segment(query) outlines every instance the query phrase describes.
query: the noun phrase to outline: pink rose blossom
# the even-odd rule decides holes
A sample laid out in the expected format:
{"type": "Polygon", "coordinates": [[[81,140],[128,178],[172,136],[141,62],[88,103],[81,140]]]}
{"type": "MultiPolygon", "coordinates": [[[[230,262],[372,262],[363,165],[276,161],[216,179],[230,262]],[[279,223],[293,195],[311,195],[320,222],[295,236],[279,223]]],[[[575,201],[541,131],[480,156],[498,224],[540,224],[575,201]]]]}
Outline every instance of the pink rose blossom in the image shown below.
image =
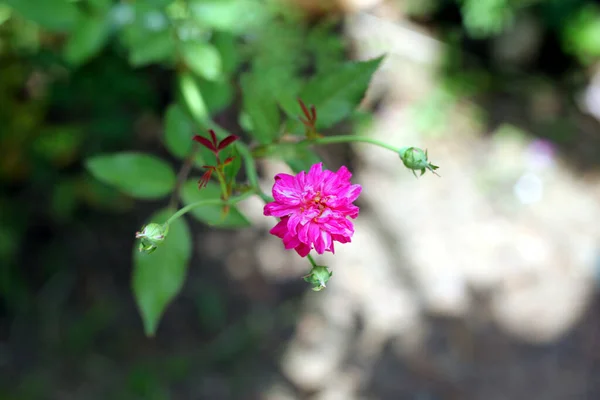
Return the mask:
{"type": "Polygon", "coordinates": [[[344,165],[336,172],[322,169],[322,162],[312,166],[307,174],[303,170],[295,176],[281,173],[275,176],[275,181],[272,192],[275,201],[264,206],[264,215],[277,217],[281,218],[280,222],[271,229],[270,233],[282,239],[286,249],[294,249],[301,257],[305,257],[314,248],[320,255],[327,251],[334,253],[334,241],[342,243],[349,243],[354,232],[353,223],[346,217],[355,218],[359,215],[359,207],[352,204],[358,197],[362,189],[360,185],[350,183],[351,174],[344,165]]]}

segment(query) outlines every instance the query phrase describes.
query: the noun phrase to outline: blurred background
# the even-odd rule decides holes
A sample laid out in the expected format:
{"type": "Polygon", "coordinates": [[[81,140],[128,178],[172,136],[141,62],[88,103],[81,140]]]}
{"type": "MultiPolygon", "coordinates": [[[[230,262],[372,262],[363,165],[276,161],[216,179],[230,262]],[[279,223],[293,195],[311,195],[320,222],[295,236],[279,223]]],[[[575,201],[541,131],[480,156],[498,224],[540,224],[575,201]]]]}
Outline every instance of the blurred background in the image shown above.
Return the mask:
{"type": "MultiPolygon", "coordinates": [[[[3,0],[0,5],[0,399],[190,399],[341,400],[360,399],[600,399],[600,303],[597,292],[600,264],[600,3],[590,0],[289,0],[277,6],[303,10],[299,17],[265,19],[268,0],[207,0],[3,0]],[[335,272],[327,290],[314,294],[301,279],[310,266],[267,233],[273,222],[263,217],[260,200],[249,200],[241,206],[255,225],[244,230],[216,230],[190,219],[195,251],[183,290],[166,311],[155,338],[146,339],[131,291],[131,257],[135,231],[161,203],[136,201],[93,179],[83,167],[87,156],[125,150],[145,150],[178,164],[165,150],[162,140],[164,109],[179,96],[170,30],[177,20],[179,32],[213,45],[222,61],[221,80],[196,79],[214,120],[237,133],[241,125],[238,74],[251,66],[279,85],[286,85],[289,71],[309,73],[347,59],[366,59],[387,54],[360,108],[374,116],[355,118],[330,132],[367,134],[398,146],[414,145],[429,149],[430,160],[440,167],[441,178],[428,174],[417,181],[393,153],[366,146],[330,146],[319,151],[329,168],[348,164],[363,189],[354,242],[339,247],[336,255],[320,258],[335,272]],[[179,20],[185,7],[192,9],[192,20],[179,20]]],[[[282,162],[260,162],[265,190],[270,190],[272,174],[288,169],[282,162]]],[[[199,73],[209,77],[215,73],[203,63],[199,73]]]]}

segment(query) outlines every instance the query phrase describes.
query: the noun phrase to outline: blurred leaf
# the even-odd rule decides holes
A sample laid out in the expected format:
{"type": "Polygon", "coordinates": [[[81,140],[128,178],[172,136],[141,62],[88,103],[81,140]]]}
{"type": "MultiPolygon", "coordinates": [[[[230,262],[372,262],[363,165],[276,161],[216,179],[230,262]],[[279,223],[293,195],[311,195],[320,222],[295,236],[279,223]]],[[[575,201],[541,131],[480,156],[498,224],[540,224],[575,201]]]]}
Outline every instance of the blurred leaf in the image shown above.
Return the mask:
{"type": "Polygon", "coordinates": [[[225,74],[229,75],[234,73],[237,69],[241,61],[240,58],[239,46],[235,38],[232,34],[225,32],[217,32],[219,31],[213,33],[212,41],[217,49],[219,51],[222,63],[222,69],[225,74]]]}
{"type": "MultiPolygon", "coordinates": [[[[185,218],[179,218],[170,223],[168,234],[162,244],[152,253],[139,252],[136,245],[134,249],[133,260],[134,264],[133,277],[133,288],[136,301],[142,317],[145,332],[147,336],[154,336],[159,322],[167,306],[180,291],[185,280],[192,251],[192,244],[190,232],[185,218]]],[[[153,215],[148,222],[164,223],[172,214],[172,210],[164,209],[153,215]]]]}
{"type": "Polygon", "coordinates": [[[208,43],[196,42],[190,42],[183,43],[182,48],[182,54],[186,63],[193,72],[202,77],[208,80],[216,80],[221,77],[222,67],[220,55],[216,48],[208,43]]]}
{"type": "MultiPolygon", "coordinates": [[[[249,226],[250,222],[240,212],[235,206],[231,206],[227,215],[223,220],[222,213],[223,206],[219,205],[215,205],[196,208],[191,211],[191,214],[200,221],[209,225],[217,226],[223,228],[236,228],[249,226]]],[[[209,182],[208,186],[202,189],[198,189],[197,179],[193,179],[186,182],[182,188],[182,200],[187,205],[201,200],[220,199],[221,195],[221,191],[219,185],[213,182],[209,182]]]]}
{"type": "Polygon", "coordinates": [[[87,4],[88,2],[92,8],[96,11],[103,11],[105,12],[109,10],[113,5],[114,4],[113,0],[87,0],[87,4]]]}
{"type": "Polygon", "coordinates": [[[577,56],[585,64],[590,64],[597,60],[600,56],[600,7],[592,5],[583,8],[572,18],[565,24],[563,31],[564,40],[567,51],[577,56]]]}
{"type": "Polygon", "coordinates": [[[65,166],[76,160],[78,155],[78,149],[80,146],[83,138],[81,128],[74,126],[56,126],[43,129],[33,143],[33,149],[36,154],[42,158],[47,160],[59,166],[65,166]]]}
{"type": "Polygon", "coordinates": [[[237,150],[238,149],[234,146],[229,147],[232,149],[229,154],[233,159],[230,164],[229,164],[224,167],[225,173],[226,182],[234,182],[236,177],[238,173],[241,168],[242,163],[242,159],[237,150]]]}
{"type": "Polygon", "coordinates": [[[243,95],[243,107],[250,120],[252,128],[251,134],[259,143],[264,144],[270,143],[278,136],[280,127],[280,112],[277,103],[273,97],[271,92],[262,87],[255,75],[245,74],[241,78],[241,83],[243,95]]]}
{"type": "Polygon", "coordinates": [[[206,79],[196,78],[196,83],[205,100],[206,105],[211,115],[221,111],[230,105],[234,97],[234,89],[232,84],[229,80],[212,81],[204,80],[206,79]]]}
{"type": "Polygon", "coordinates": [[[25,18],[33,21],[48,30],[60,32],[68,32],[75,26],[79,13],[75,3],[67,0],[5,0],[3,1],[14,9],[14,10],[25,18]]]}
{"type": "Polygon", "coordinates": [[[164,119],[165,128],[165,144],[168,150],[175,156],[179,158],[184,158],[189,155],[193,145],[192,136],[193,125],[186,113],[178,104],[171,104],[167,109],[164,119]]]}
{"type": "Polygon", "coordinates": [[[322,161],[318,155],[306,144],[302,143],[282,143],[275,146],[271,146],[266,149],[266,156],[282,160],[296,173],[303,171],[308,171],[312,165],[322,161]]]}
{"type": "Polygon", "coordinates": [[[509,23],[513,21],[514,12],[508,0],[463,0],[462,10],[464,25],[470,36],[474,38],[483,38],[497,34],[503,31],[509,23]]]}
{"type": "Polygon", "coordinates": [[[129,60],[132,65],[138,67],[154,63],[162,62],[170,60],[174,58],[176,45],[175,41],[170,31],[165,30],[158,32],[139,32],[143,36],[129,43],[130,51],[129,60]]]}
{"type": "Polygon", "coordinates": [[[263,1],[255,0],[191,0],[189,4],[189,8],[194,18],[200,25],[204,25],[217,30],[238,33],[244,33],[249,29],[259,26],[266,21],[268,15],[268,11],[263,1]]]}
{"type": "Polygon", "coordinates": [[[97,156],[89,158],[86,163],[87,169],[99,180],[107,184],[115,186],[125,193],[137,198],[148,199],[160,198],[168,194],[175,187],[175,174],[170,166],[164,161],[154,156],[148,154],[131,152],[123,152],[97,156]]]}
{"type": "Polygon", "coordinates": [[[309,81],[299,96],[307,104],[314,104],[317,111],[317,128],[327,128],[341,121],[350,115],[362,100],[369,85],[372,76],[379,66],[384,56],[370,60],[345,64],[332,71],[319,75],[309,81]]]}
{"type": "Polygon", "coordinates": [[[199,87],[192,74],[187,73],[182,73],[179,77],[179,87],[184,101],[189,110],[197,123],[205,124],[208,122],[209,118],[208,110],[199,87]]]}
{"type": "Polygon", "coordinates": [[[76,27],[70,35],[63,52],[65,59],[71,64],[76,66],[84,63],[101,51],[108,37],[108,27],[104,16],[99,16],[89,17],[85,16],[79,20],[76,27]]]}

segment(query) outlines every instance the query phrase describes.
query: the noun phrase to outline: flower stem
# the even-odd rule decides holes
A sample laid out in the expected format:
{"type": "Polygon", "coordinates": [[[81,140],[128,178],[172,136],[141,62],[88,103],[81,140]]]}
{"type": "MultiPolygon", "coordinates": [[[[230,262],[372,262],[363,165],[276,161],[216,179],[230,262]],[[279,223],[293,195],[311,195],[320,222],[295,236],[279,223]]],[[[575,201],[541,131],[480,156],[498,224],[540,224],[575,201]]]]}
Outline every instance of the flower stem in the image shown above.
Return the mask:
{"type": "Polygon", "coordinates": [[[165,223],[167,225],[188,212],[195,208],[206,206],[219,205],[233,205],[255,194],[253,191],[249,191],[238,196],[232,197],[226,201],[219,199],[211,199],[201,200],[190,204],[180,209],[171,216],[165,223]]]}
{"type": "Polygon", "coordinates": [[[332,144],[339,143],[349,143],[351,142],[372,144],[392,151],[399,154],[400,149],[396,147],[372,138],[363,136],[347,135],[337,135],[335,136],[331,136],[313,139],[308,141],[303,141],[311,144],[322,145],[332,144]]]}
{"type": "Polygon", "coordinates": [[[307,256],[307,257],[311,264],[313,268],[319,267],[318,266],[313,258],[309,253],[307,256]]]}

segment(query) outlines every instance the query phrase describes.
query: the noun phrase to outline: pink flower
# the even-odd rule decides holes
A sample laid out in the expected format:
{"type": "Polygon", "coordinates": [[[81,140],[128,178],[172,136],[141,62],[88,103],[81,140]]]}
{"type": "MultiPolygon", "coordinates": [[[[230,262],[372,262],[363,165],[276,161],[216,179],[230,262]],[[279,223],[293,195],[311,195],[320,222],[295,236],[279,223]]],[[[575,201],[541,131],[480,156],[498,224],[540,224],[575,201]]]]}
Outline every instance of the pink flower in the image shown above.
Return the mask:
{"type": "Polygon", "coordinates": [[[358,197],[362,189],[360,185],[350,183],[351,174],[344,165],[336,172],[322,169],[322,162],[312,166],[307,174],[303,170],[295,176],[287,174],[276,174],[272,193],[275,201],[264,206],[264,215],[277,217],[281,218],[280,222],[271,229],[270,233],[283,239],[285,249],[294,249],[301,257],[305,257],[313,248],[321,255],[326,251],[334,252],[334,241],[342,243],[349,243],[354,232],[353,223],[346,217],[357,218],[360,208],[352,204],[358,197]]]}

